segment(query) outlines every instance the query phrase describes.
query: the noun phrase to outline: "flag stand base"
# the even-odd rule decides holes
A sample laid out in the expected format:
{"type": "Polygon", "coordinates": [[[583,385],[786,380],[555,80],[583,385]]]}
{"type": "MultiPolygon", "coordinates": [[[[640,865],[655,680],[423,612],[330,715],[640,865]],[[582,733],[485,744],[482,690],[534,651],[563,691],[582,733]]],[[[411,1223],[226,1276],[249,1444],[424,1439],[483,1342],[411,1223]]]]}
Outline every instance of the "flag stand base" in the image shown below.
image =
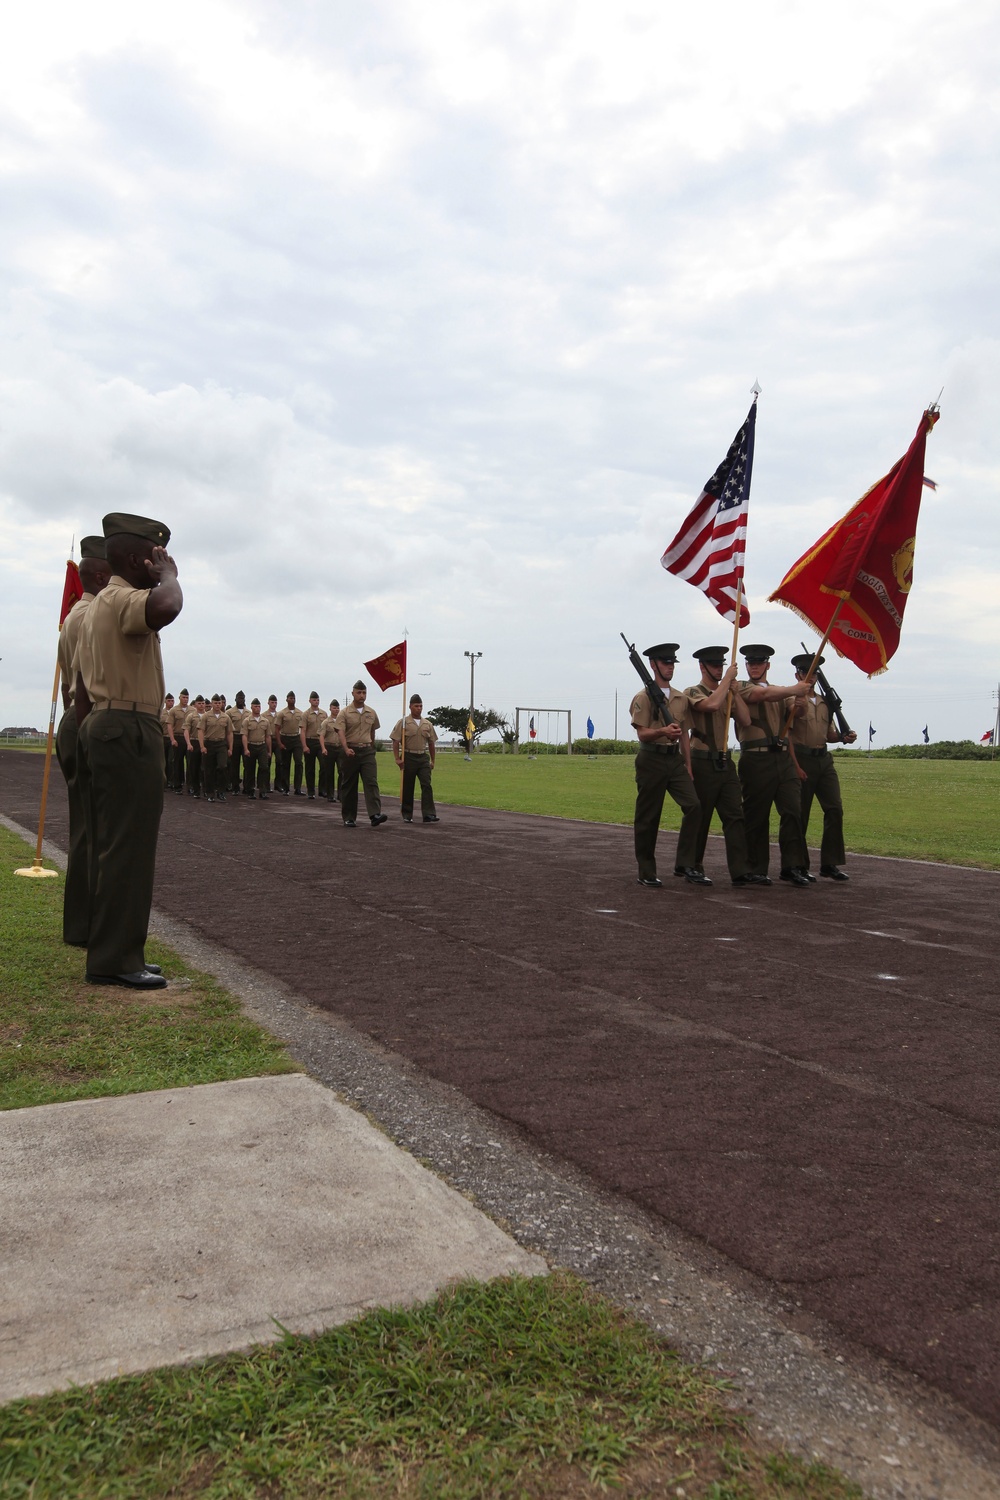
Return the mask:
{"type": "Polygon", "coordinates": [[[31,867],[25,867],[14,870],[14,874],[18,876],[41,878],[57,878],[59,871],[43,868],[39,859],[36,859],[31,867]]]}

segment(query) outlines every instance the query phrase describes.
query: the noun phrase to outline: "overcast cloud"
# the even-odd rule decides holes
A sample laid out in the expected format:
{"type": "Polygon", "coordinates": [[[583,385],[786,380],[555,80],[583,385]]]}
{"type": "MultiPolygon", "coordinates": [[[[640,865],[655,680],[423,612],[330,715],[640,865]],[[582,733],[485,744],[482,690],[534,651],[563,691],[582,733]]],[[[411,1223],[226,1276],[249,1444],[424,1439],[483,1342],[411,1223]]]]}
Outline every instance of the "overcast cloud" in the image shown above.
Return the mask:
{"type": "MultiPolygon", "coordinates": [[[[973,0],[947,12],[929,0],[849,0],[834,11],[769,0],[756,4],[436,3],[42,4],[20,14],[0,61],[0,275],[0,528],[4,582],[0,722],[45,724],[55,653],[55,623],[67,548],[112,509],[141,510],[169,523],[187,602],[162,641],[170,688],[341,696],[368,658],[409,634],[412,678],[430,706],[467,699],[466,649],[481,650],[476,698],[497,708],[565,706],[610,734],[617,690],[621,734],[635,683],[618,637],[681,640],[683,655],[732,634],[699,593],[664,574],[657,559],[745,417],[754,379],[762,384],[747,552],[751,639],[771,642],[784,665],[803,635],[798,617],[765,602],[792,560],[902,454],[942,385],[942,419],[928,443],[927,471],[939,484],[924,500],[903,643],[887,674],[870,683],[849,663],[829,665],[852,721],[878,729],[877,742],[981,735],[991,725],[1000,666],[1000,539],[995,519],[1000,468],[1000,332],[997,325],[999,20],[994,6],[973,0]]],[[[372,695],[389,723],[399,705],[372,695]]]]}

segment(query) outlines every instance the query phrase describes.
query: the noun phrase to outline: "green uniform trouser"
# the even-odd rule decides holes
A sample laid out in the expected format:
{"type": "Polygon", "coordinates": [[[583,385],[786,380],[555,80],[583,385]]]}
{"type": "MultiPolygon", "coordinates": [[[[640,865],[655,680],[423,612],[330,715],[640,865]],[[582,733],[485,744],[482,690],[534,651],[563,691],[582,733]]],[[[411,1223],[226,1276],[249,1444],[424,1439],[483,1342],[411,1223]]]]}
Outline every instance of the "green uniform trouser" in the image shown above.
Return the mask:
{"type": "MultiPolygon", "coordinates": [[[[815,797],[823,812],[823,827],[820,862],[822,867],[842,865],[847,861],[843,835],[843,811],[840,786],[833,755],[828,750],[816,756],[796,746],[801,769],[806,772],[806,780],[800,782],[801,818],[804,840],[806,836],[812,803],[815,797]]],[[[805,868],[810,867],[807,848],[805,868]]]]}
{"type": "Polygon", "coordinates": [[[742,793],[736,767],[727,753],[724,760],[711,752],[692,750],[692,774],[701,809],[695,861],[696,867],[703,870],[703,861],[713,814],[717,813],[723,829],[729,874],[734,879],[748,873],[748,859],[742,793]]]}
{"type": "Polygon", "coordinates": [[[67,786],[69,817],[69,834],[63,908],[63,942],[80,946],[87,943],[89,924],[89,858],[87,833],[89,785],[85,758],[79,748],[75,708],[71,705],[62,716],[56,733],[56,755],[67,786]]]}
{"type": "Polygon", "coordinates": [[[782,870],[806,867],[808,856],[802,831],[800,784],[788,751],[758,752],[744,750],[740,756],[738,769],[743,798],[749,873],[767,875],[770,846],[770,812],[773,804],[779,814],[779,842],[782,870]]]}
{"type": "Polygon", "coordinates": [[[322,781],[322,742],[317,738],[307,738],[304,771],[305,788],[309,798],[314,798],[317,787],[317,780],[322,781]]]}
{"type": "Polygon", "coordinates": [[[225,793],[229,774],[229,753],[226,739],[219,740],[206,740],[202,764],[202,773],[205,795],[214,797],[225,793]]]}
{"type": "Polygon", "coordinates": [[[401,814],[405,817],[412,817],[413,811],[415,782],[419,780],[421,791],[421,811],[424,818],[435,816],[436,812],[432,790],[430,756],[426,753],[417,754],[408,752],[404,754],[402,781],[401,804],[401,814]]]}
{"type": "Polygon", "coordinates": [[[90,916],[86,972],[95,976],[141,971],[152,898],[157,838],[164,793],[162,738],[158,718],[137,712],[108,709],[91,711],[79,731],[90,774],[91,841],[90,856],[90,916]]]}
{"type": "Polygon", "coordinates": [[[368,817],[378,816],[381,812],[381,802],[377,776],[376,752],[373,745],[354,748],[354,754],[344,757],[341,774],[340,791],[342,815],[344,821],[356,820],[358,803],[358,779],[362,780],[368,817]]]}
{"type": "Polygon", "coordinates": [[[339,747],[326,745],[326,755],[320,755],[319,787],[318,791],[321,798],[325,797],[333,800],[337,791],[338,780],[342,780],[343,772],[343,754],[339,747]]]}
{"type": "Polygon", "coordinates": [[[294,761],[294,791],[301,792],[303,773],[303,752],[300,738],[297,734],[293,737],[289,735],[282,740],[280,754],[275,774],[275,791],[291,792],[293,775],[292,766],[294,761]]]}
{"type": "Polygon", "coordinates": [[[680,751],[643,744],[635,757],[635,774],[637,793],[634,821],[634,840],[640,880],[656,877],[655,849],[664,799],[668,793],[681,809],[682,818],[675,857],[675,868],[693,867],[696,863],[698,834],[701,812],[698,796],[680,751]]]}
{"type": "Polygon", "coordinates": [[[269,778],[269,759],[265,744],[250,744],[244,758],[244,792],[248,795],[252,795],[255,789],[260,795],[265,795],[270,791],[269,778]]]}

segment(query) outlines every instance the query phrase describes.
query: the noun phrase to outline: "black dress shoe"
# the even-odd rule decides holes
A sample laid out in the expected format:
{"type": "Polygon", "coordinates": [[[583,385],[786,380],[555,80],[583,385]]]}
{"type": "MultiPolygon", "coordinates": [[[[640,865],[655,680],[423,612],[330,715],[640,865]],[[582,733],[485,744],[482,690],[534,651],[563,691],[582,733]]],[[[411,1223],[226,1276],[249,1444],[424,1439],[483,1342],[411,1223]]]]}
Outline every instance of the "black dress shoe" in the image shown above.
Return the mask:
{"type": "Polygon", "coordinates": [[[158,975],[162,974],[162,967],[154,963],[144,962],[144,969],[153,974],[158,975]]]}
{"type": "Polygon", "coordinates": [[[637,883],[641,886],[649,888],[662,888],[662,881],[656,877],[638,877],[637,883]]]}
{"type": "Polygon", "coordinates": [[[435,814],[424,816],[422,820],[425,823],[436,823],[440,821],[440,818],[435,814]]]}
{"type": "Polygon", "coordinates": [[[746,878],[748,883],[754,885],[770,887],[773,881],[767,875],[753,874],[748,874],[746,878]]]}
{"type": "Polygon", "coordinates": [[[402,819],[405,823],[412,824],[412,816],[402,815],[402,819]]]}
{"type": "Polygon", "coordinates": [[[315,794],[313,793],[309,793],[307,794],[308,800],[314,800],[315,794]]]}
{"type": "Polygon", "coordinates": [[[679,872],[685,879],[688,883],[701,886],[712,886],[713,882],[701,871],[693,867],[685,867],[679,872]]]}
{"type": "Polygon", "coordinates": [[[218,802],[224,803],[227,799],[225,793],[219,793],[217,799],[218,802]]]}
{"type": "Polygon", "coordinates": [[[301,790],[295,790],[293,794],[298,797],[301,797],[305,795],[301,790]]]}
{"type": "Polygon", "coordinates": [[[263,791],[258,794],[259,800],[268,800],[269,794],[263,791]]]}
{"type": "Polygon", "coordinates": [[[848,881],[850,877],[843,871],[835,866],[821,866],[819,876],[841,882],[848,881]]]}
{"type": "Polygon", "coordinates": [[[355,819],[344,819],[344,827],[349,828],[355,828],[357,825],[355,819]]]}
{"type": "Polygon", "coordinates": [[[87,973],[86,978],[87,982],[95,985],[108,986],[114,985],[143,990],[166,988],[167,980],[160,974],[147,969],[137,971],[112,975],[96,975],[87,973]]]}
{"type": "Polygon", "coordinates": [[[733,876],[730,883],[735,887],[747,887],[753,883],[752,877],[748,875],[733,876]]]}
{"type": "Polygon", "coordinates": [[[809,872],[805,867],[800,867],[800,873],[804,875],[809,883],[816,883],[816,877],[809,872]]]}
{"type": "Polygon", "coordinates": [[[378,815],[372,816],[370,820],[372,828],[377,827],[388,821],[388,815],[381,813],[378,815]]]}
{"type": "Polygon", "coordinates": [[[796,868],[791,868],[780,872],[780,880],[794,885],[798,887],[808,887],[809,881],[807,877],[803,872],[796,868]]]}

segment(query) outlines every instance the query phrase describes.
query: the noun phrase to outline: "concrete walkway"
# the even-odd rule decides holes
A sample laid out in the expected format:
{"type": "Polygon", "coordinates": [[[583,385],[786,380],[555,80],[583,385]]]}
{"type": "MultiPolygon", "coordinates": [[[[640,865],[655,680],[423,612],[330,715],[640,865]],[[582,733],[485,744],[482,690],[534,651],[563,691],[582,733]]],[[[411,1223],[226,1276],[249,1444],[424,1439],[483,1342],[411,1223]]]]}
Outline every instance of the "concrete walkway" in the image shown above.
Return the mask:
{"type": "Polygon", "coordinates": [[[0,1401],[280,1339],[279,1324],[295,1332],[313,1332],[349,1320],[369,1307],[417,1302],[458,1279],[544,1273],[547,1267],[324,1087],[304,1075],[283,1075],[0,1113],[0,1180],[3,1184],[0,1249],[5,1285],[0,1325],[0,1401]]]}

